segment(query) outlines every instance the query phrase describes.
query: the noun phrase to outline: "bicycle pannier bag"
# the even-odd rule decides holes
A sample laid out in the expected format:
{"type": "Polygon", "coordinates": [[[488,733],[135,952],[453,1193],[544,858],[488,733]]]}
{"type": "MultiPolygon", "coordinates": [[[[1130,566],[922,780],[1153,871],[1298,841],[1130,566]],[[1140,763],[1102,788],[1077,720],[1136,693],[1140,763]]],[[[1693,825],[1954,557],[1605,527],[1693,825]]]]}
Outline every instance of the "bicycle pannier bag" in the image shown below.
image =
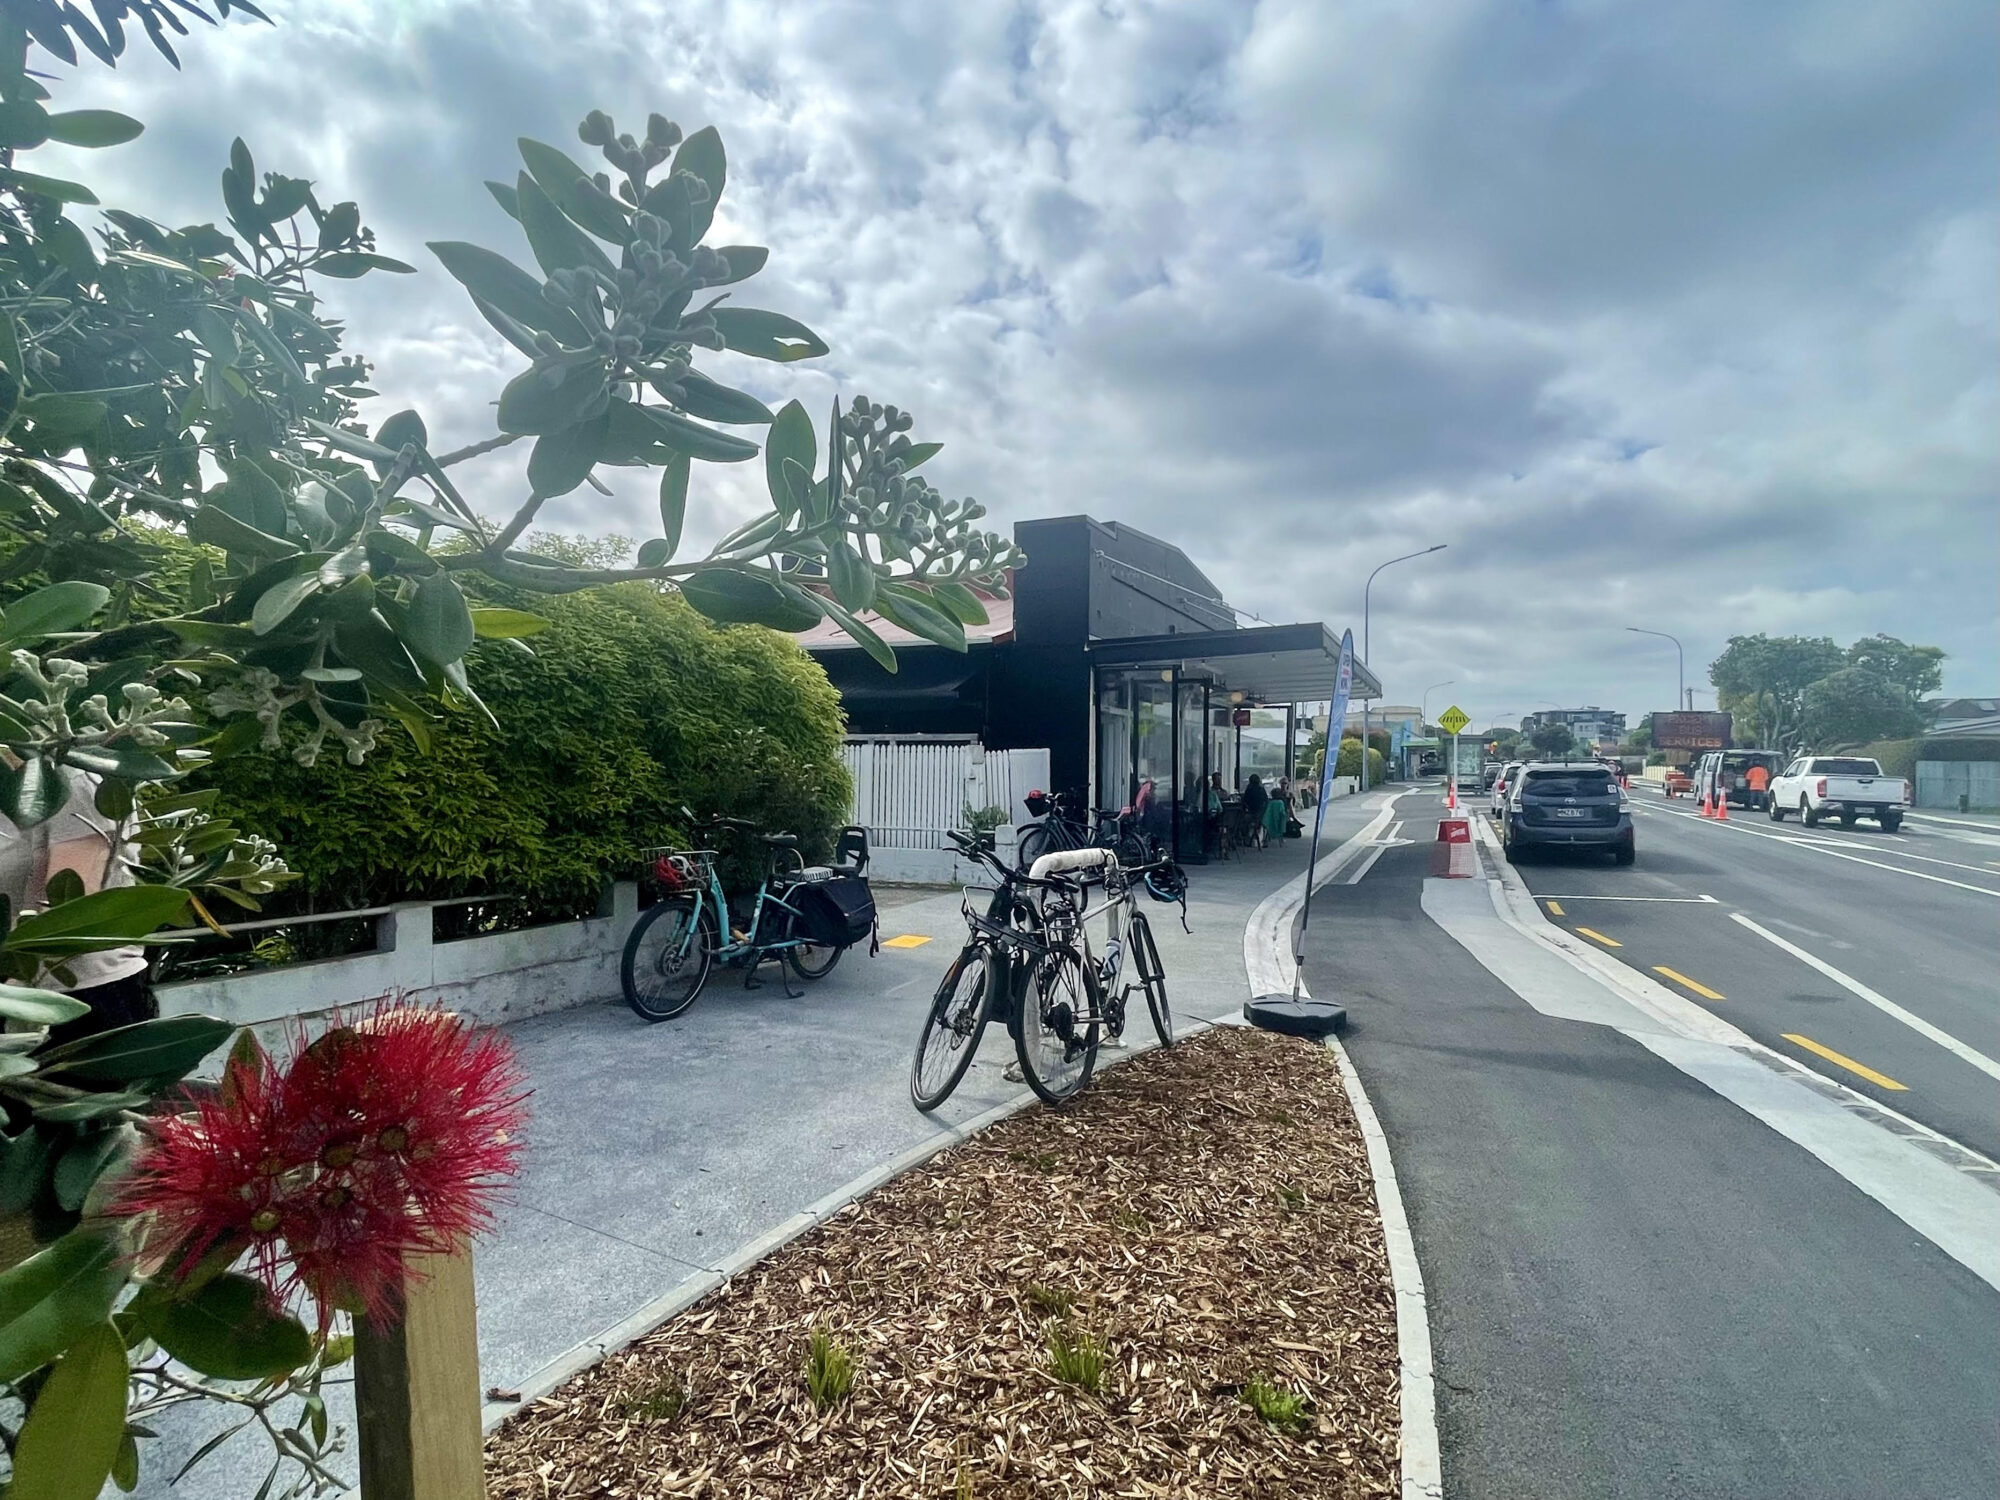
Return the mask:
{"type": "Polygon", "coordinates": [[[876,910],[871,890],[865,878],[836,876],[801,889],[798,894],[801,935],[816,943],[845,948],[870,937],[876,925],[876,910]]]}

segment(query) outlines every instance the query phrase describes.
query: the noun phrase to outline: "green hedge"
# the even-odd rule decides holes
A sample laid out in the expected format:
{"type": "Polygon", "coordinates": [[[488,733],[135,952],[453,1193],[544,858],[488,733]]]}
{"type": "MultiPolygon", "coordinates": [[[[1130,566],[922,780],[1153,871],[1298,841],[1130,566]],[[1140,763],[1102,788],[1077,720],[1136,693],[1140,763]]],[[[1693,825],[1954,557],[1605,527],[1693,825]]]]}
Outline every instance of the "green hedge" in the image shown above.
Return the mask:
{"type": "MultiPolygon", "coordinates": [[[[420,752],[401,728],[391,728],[363,767],[351,767],[333,752],[309,769],[278,753],[241,755],[211,773],[233,818],[272,839],[304,881],[271,903],[273,911],[350,909],[393,901],[491,893],[519,897],[503,913],[507,925],[587,914],[596,907],[605,877],[633,872],[640,847],[676,841],[685,828],[680,806],[741,816],[805,837],[809,857],[825,858],[849,801],[849,781],[839,754],[844,725],[838,696],[816,664],[789,638],[757,627],[716,628],[674,595],[632,584],[531,603],[553,626],[530,640],[532,658],[507,642],[481,643],[469,665],[470,679],[500,722],[462,711],[435,726],[431,753],[420,752]]],[[[732,886],[755,882],[760,857],[742,849],[724,868],[732,886]]]]}
{"type": "Polygon", "coordinates": [[[1857,753],[1876,760],[1886,774],[1906,779],[1914,778],[1914,767],[1920,742],[1915,738],[1875,742],[1865,747],[1857,753]]]}

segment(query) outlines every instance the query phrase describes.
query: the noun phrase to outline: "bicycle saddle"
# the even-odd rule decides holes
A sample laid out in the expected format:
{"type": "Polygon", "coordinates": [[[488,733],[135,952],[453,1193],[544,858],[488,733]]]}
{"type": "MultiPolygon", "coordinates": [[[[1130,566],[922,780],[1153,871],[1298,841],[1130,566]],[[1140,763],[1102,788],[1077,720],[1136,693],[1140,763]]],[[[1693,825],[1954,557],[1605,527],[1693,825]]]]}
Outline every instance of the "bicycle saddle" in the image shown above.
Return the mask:
{"type": "Polygon", "coordinates": [[[1088,848],[1045,854],[1036,859],[1029,873],[1031,879],[1045,880],[1059,872],[1100,869],[1117,861],[1114,851],[1102,848],[1088,848]]]}
{"type": "Polygon", "coordinates": [[[761,842],[772,848],[791,849],[799,848],[799,840],[796,835],[783,833],[765,833],[760,835],[761,842]]]}

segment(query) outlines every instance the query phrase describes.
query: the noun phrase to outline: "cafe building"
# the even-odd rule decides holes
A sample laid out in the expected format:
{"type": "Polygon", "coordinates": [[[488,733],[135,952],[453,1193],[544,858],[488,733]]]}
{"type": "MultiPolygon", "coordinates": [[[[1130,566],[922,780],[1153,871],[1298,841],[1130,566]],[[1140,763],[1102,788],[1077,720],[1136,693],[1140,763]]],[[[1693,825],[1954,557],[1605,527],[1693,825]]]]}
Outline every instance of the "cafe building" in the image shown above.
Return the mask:
{"type": "MultiPolygon", "coordinates": [[[[870,622],[896,648],[898,671],[888,673],[829,621],[800,638],[842,696],[851,736],[974,740],[988,750],[1046,749],[1051,790],[1082,789],[1096,808],[1144,808],[1149,828],[1185,861],[1202,858],[1202,789],[1217,772],[1230,795],[1241,792],[1243,732],[1254,708],[1283,710],[1286,766],[1306,733],[1303,713],[1333,697],[1339,662],[1339,634],[1321,622],[1243,625],[1220,591],[1180,548],[1124,524],[1075,515],[1020,522],[1013,536],[1027,560],[1012,576],[1010,598],[987,601],[988,624],[968,629],[968,652],[947,651],[879,621],[870,622]]],[[[1381,696],[1378,682],[1356,661],[1351,692],[1356,703],[1381,696]]]]}

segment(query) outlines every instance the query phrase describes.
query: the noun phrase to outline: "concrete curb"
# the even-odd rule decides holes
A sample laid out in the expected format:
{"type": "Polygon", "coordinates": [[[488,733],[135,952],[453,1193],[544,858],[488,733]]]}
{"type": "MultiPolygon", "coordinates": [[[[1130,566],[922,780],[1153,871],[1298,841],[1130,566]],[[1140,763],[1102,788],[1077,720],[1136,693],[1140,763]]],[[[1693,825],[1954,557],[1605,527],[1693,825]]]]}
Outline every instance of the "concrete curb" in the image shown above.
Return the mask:
{"type": "MultiPolygon", "coordinates": [[[[1326,1042],[1332,1050],[1366,1146],[1389,1263],[1396,1310],[1401,1399],[1401,1493],[1404,1500],[1441,1500],[1443,1489],[1427,1302],[1420,1268],[1385,1133],[1348,1054],[1335,1037],[1326,1042]]],[[[1297,973],[1290,938],[1304,897],[1303,875],[1265,899],[1246,926],[1246,963],[1254,993],[1265,980],[1272,991],[1290,991],[1297,973]],[[1253,932],[1264,946],[1261,954],[1250,951],[1253,932]]],[[[1328,881],[1387,825],[1396,799],[1392,796],[1373,822],[1341,845],[1324,867],[1328,881]]]]}

